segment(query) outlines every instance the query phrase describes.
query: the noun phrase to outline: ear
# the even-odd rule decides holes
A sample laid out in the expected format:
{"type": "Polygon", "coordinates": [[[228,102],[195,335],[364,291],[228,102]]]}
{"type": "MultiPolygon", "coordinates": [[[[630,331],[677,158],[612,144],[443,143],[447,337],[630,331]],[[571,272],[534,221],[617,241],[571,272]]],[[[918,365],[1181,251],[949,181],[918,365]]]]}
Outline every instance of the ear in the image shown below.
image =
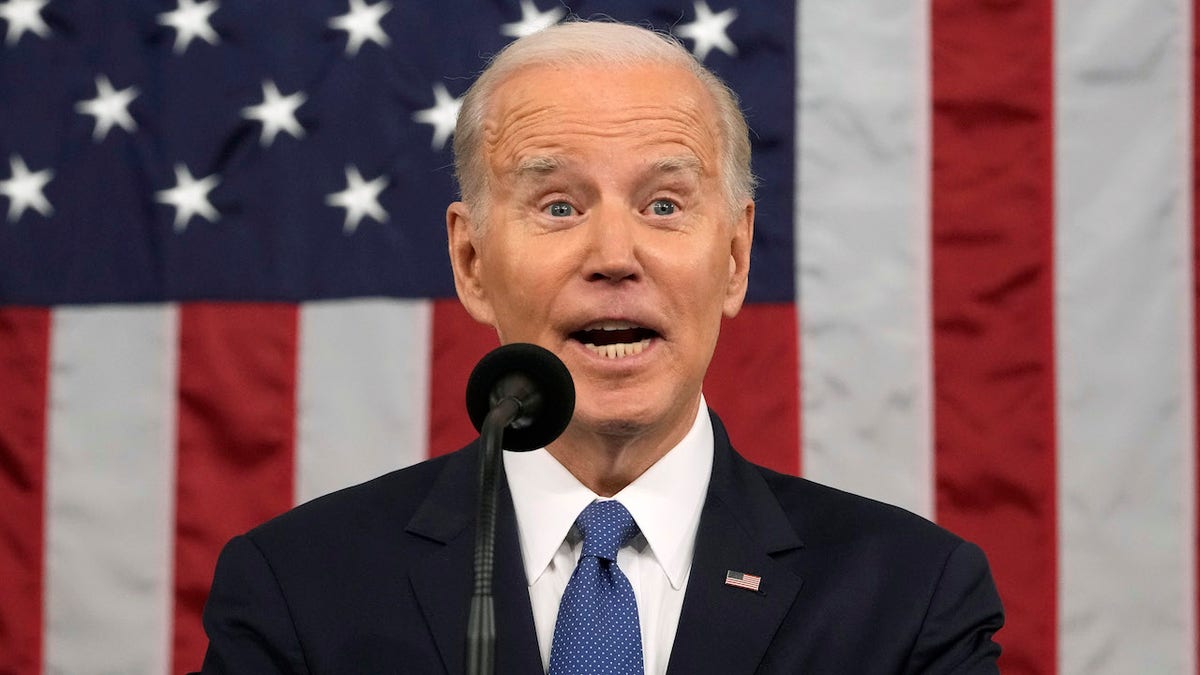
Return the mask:
{"type": "Polygon", "coordinates": [[[733,230],[730,244],[729,277],[723,309],[724,316],[731,319],[739,313],[744,301],[747,290],[754,222],[755,206],[754,201],[747,201],[743,209],[739,213],[733,224],[733,230]]]}
{"type": "Polygon", "coordinates": [[[449,253],[457,295],[467,311],[476,321],[495,327],[494,314],[481,279],[480,266],[481,265],[479,228],[472,217],[470,208],[464,202],[454,202],[447,207],[446,218],[449,253]]]}

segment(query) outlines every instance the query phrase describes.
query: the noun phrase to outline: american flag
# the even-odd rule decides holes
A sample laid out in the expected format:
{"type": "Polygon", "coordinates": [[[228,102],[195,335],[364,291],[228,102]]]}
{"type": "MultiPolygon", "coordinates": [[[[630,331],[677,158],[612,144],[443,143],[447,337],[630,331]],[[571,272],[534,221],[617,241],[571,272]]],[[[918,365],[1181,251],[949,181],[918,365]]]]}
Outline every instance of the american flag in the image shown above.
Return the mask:
{"type": "Polygon", "coordinates": [[[728,569],[725,580],[725,584],[729,586],[746,589],[753,591],[758,591],[762,580],[760,576],[752,575],[728,569]]]}
{"type": "Polygon", "coordinates": [[[473,436],[461,402],[467,371],[496,340],[457,307],[446,262],[443,210],[454,197],[449,146],[458,100],[487,57],[518,36],[568,17],[602,15],[671,32],[740,93],[754,136],[759,195],[749,306],[726,326],[705,390],[742,453],[759,462],[908,508],[943,524],[986,549],[1008,611],[1001,668],[1007,673],[1193,673],[1197,665],[1196,421],[1195,10],[1190,0],[853,0],[442,0],[0,0],[0,545],[0,673],[178,673],[199,666],[205,642],[198,620],[219,548],[228,538],[294,504],[463,444],[473,436]]]}

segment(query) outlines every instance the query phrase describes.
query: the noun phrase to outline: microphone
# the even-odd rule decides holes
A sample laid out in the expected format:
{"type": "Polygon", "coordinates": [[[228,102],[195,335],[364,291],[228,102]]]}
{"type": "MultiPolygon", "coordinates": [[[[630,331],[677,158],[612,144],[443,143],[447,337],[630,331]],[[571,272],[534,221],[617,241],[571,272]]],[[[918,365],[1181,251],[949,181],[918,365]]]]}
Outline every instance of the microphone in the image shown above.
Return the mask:
{"type": "Polygon", "coordinates": [[[558,437],[569,423],[573,413],[575,394],[572,377],[564,364],[551,352],[536,345],[525,343],[512,343],[493,350],[480,361],[471,373],[466,390],[466,402],[468,413],[476,429],[482,433],[488,414],[503,404],[513,417],[502,424],[506,431],[504,449],[515,451],[526,451],[543,447],[558,437]],[[508,410],[514,404],[516,410],[508,410]]]}
{"type": "Polygon", "coordinates": [[[474,561],[474,587],[468,623],[466,664],[469,675],[491,675],[494,671],[495,624],[493,589],[496,509],[500,473],[504,468],[499,459],[501,449],[528,451],[548,445],[567,428],[574,410],[575,392],[571,375],[563,363],[551,352],[534,344],[514,343],[499,347],[485,356],[471,373],[466,390],[467,411],[480,436],[479,488],[474,561]]]}

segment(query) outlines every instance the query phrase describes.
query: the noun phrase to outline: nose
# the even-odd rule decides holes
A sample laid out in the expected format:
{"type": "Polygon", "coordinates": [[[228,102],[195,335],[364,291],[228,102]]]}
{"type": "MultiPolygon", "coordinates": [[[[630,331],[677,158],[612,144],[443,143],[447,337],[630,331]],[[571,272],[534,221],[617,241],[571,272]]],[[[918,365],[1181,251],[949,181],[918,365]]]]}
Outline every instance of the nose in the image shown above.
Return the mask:
{"type": "Polygon", "coordinates": [[[638,279],[643,274],[638,252],[637,225],[633,216],[618,209],[597,209],[587,226],[587,257],[582,271],[587,280],[613,283],[638,279]]]}

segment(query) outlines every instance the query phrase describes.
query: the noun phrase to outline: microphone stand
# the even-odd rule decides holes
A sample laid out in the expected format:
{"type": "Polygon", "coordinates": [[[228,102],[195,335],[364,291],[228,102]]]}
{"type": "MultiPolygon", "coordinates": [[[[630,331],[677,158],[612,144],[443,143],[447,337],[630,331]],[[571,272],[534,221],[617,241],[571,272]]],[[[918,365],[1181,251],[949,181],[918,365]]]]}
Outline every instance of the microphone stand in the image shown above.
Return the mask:
{"type": "Polygon", "coordinates": [[[471,602],[467,638],[467,675],[492,675],[494,667],[495,622],[493,590],[495,544],[495,530],[499,484],[499,474],[504,470],[500,460],[504,429],[520,416],[522,406],[516,398],[508,395],[494,405],[481,426],[479,474],[479,503],[475,545],[474,570],[474,590],[471,602]]]}
{"type": "Polygon", "coordinates": [[[479,475],[474,562],[474,587],[467,628],[466,665],[468,675],[492,675],[495,669],[495,613],[493,592],[497,507],[499,484],[503,477],[502,453],[506,428],[511,431],[507,443],[511,451],[527,451],[548,445],[567,428],[574,408],[575,391],[570,374],[565,365],[550,352],[533,344],[513,343],[497,348],[480,360],[467,382],[467,409],[473,423],[480,432],[479,475]]]}

